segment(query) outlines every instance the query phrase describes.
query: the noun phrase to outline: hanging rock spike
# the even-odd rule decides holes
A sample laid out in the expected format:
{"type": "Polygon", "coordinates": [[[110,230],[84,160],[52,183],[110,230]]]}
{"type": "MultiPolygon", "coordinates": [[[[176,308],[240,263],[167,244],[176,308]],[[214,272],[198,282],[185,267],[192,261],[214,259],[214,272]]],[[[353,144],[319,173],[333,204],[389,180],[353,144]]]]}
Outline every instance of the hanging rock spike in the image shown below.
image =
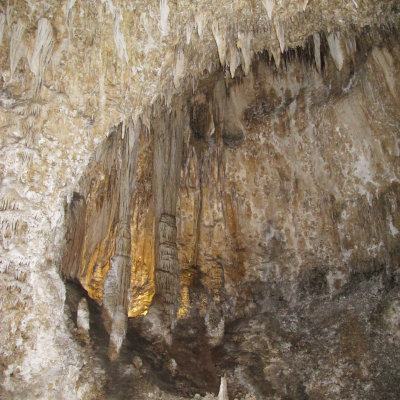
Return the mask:
{"type": "Polygon", "coordinates": [[[41,18],[38,22],[38,26],[34,50],[30,62],[30,67],[32,72],[35,76],[37,83],[37,89],[41,83],[46,68],[50,60],[54,42],[53,37],[53,29],[49,21],[45,18],[41,18]]]}
{"type": "Polygon", "coordinates": [[[280,49],[276,48],[277,47],[272,47],[271,50],[271,52],[273,56],[276,68],[278,69],[280,65],[281,59],[281,54],[280,49]]]}
{"type": "Polygon", "coordinates": [[[226,54],[226,31],[225,29],[220,27],[218,22],[214,21],[212,25],[212,30],[217,46],[221,66],[225,66],[226,54]]]}
{"type": "Polygon", "coordinates": [[[281,53],[284,53],[285,49],[285,37],[284,26],[279,21],[275,21],[274,23],[275,29],[279,43],[281,51],[281,53]]]}
{"type": "Polygon", "coordinates": [[[303,3],[302,10],[305,11],[309,2],[309,0],[303,0],[303,3]]]}
{"type": "Polygon", "coordinates": [[[355,38],[352,34],[351,36],[347,37],[345,41],[346,52],[349,56],[353,56],[356,52],[357,50],[357,46],[355,38]]]}
{"type": "Polygon", "coordinates": [[[318,73],[321,73],[321,62],[320,43],[320,38],[319,33],[315,33],[313,34],[314,48],[314,54],[315,62],[318,73]]]}
{"type": "Polygon", "coordinates": [[[18,63],[24,54],[25,52],[25,48],[22,37],[25,31],[25,25],[19,18],[18,22],[13,25],[11,30],[10,51],[10,66],[11,78],[14,74],[18,63]]]}
{"type": "Polygon", "coordinates": [[[275,4],[274,0],[263,0],[263,4],[266,10],[267,10],[267,14],[269,19],[272,19],[272,14],[274,10],[275,4]]]}
{"type": "Polygon", "coordinates": [[[197,29],[198,34],[201,39],[203,38],[203,31],[205,23],[205,17],[203,13],[199,13],[195,15],[195,22],[197,29]]]}
{"type": "Polygon", "coordinates": [[[169,8],[167,0],[160,0],[160,12],[159,29],[161,33],[161,36],[166,36],[169,34],[169,30],[170,28],[168,18],[170,9],[169,8]]]}
{"type": "Polygon", "coordinates": [[[230,55],[229,66],[231,77],[234,78],[236,69],[240,64],[240,57],[237,50],[236,46],[231,45],[229,51],[230,55]]]}
{"type": "Polygon", "coordinates": [[[6,19],[4,14],[2,13],[0,13],[0,45],[2,44],[2,40],[4,31],[5,23],[5,19],[6,19]]]}
{"type": "Polygon", "coordinates": [[[180,87],[180,81],[184,74],[185,66],[185,59],[183,51],[182,50],[178,52],[177,57],[177,58],[174,70],[174,85],[176,89],[180,87]]]}
{"type": "Polygon", "coordinates": [[[343,51],[341,45],[341,38],[340,33],[336,32],[333,32],[327,36],[327,39],[331,55],[334,61],[335,65],[339,72],[342,69],[344,61],[344,56],[343,51]]]}
{"type": "Polygon", "coordinates": [[[241,48],[243,56],[244,62],[244,72],[246,76],[247,76],[250,70],[251,60],[252,56],[251,51],[251,45],[252,37],[250,33],[246,33],[239,32],[238,35],[239,42],[241,43],[241,48]]]}

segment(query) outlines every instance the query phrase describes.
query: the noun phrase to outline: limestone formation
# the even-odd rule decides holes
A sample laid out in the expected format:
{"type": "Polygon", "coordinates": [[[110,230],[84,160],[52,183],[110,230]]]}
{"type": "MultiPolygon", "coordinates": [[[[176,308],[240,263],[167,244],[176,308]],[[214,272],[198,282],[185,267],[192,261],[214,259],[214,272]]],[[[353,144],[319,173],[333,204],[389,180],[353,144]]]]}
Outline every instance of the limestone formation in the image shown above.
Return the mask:
{"type": "Polygon", "coordinates": [[[220,388],[218,396],[218,400],[229,400],[228,396],[228,392],[227,387],[226,377],[224,376],[225,377],[221,377],[221,381],[220,388]]]}
{"type": "Polygon", "coordinates": [[[292,0],[175,0],[64,0],[60,1],[0,0],[0,399],[255,399],[400,399],[400,212],[400,44],[400,6],[397,0],[302,1],[292,0]]]}

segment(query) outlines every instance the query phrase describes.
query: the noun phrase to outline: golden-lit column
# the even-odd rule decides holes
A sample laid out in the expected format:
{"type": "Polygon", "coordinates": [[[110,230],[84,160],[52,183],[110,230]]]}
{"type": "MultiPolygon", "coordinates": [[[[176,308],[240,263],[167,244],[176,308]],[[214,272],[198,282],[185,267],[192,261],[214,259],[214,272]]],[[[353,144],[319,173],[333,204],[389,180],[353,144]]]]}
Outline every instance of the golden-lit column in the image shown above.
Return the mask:
{"type": "Polygon", "coordinates": [[[126,334],[128,313],[129,299],[128,295],[130,283],[131,265],[131,232],[130,227],[131,205],[131,197],[134,178],[130,178],[136,175],[133,170],[136,166],[137,150],[137,145],[136,141],[137,137],[132,121],[129,121],[128,125],[124,126],[120,125],[118,132],[121,136],[120,149],[119,210],[118,211],[118,222],[116,238],[115,253],[111,258],[111,267],[105,278],[103,293],[103,307],[106,317],[111,318],[111,329],[108,356],[112,360],[118,358],[121,346],[126,334]]]}

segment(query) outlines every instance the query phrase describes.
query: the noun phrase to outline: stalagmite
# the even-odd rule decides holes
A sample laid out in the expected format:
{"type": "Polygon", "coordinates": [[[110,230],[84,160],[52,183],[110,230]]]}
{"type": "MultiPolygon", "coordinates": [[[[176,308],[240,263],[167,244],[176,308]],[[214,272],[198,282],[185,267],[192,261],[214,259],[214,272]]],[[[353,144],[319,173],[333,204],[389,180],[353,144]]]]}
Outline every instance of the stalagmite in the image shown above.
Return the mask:
{"type": "Polygon", "coordinates": [[[224,377],[221,377],[220,390],[219,388],[218,400],[229,400],[228,393],[226,376],[222,376],[224,377]]]}
{"type": "Polygon", "coordinates": [[[207,336],[209,344],[214,347],[220,344],[223,338],[224,334],[225,326],[225,322],[223,314],[214,301],[211,301],[206,313],[205,320],[205,324],[207,332],[207,336]]]}
{"type": "Polygon", "coordinates": [[[314,54],[315,62],[318,73],[321,73],[321,59],[320,42],[320,38],[319,33],[315,33],[314,35],[313,33],[314,50],[314,54]]]}
{"type": "Polygon", "coordinates": [[[328,46],[329,44],[330,53],[334,61],[336,67],[340,72],[343,66],[344,58],[344,56],[343,51],[341,45],[341,37],[340,33],[336,32],[330,34],[327,36],[328,46]]]}
{"type": "Polygon", "coordinates": [[[86,341],[90,340],[89,339],[90,319],[89,309],[87,301],[85,297],[83,297],[80,301],[78,305],[77,314],[77,328],[78,334],[86,341]]]}

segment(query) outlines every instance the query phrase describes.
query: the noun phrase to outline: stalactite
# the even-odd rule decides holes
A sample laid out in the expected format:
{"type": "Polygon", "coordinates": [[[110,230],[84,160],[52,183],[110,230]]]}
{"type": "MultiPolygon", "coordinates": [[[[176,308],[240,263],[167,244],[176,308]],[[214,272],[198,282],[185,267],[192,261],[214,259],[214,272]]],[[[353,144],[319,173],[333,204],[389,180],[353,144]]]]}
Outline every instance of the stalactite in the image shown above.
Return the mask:
{"type": "Polygon", "coordinates": [[[174,85],[176,89],[178,89],[180,85],[181,78],[184,76],[185,70],[185,58],[184,53],[182,50],[178,52],[175,66],[174,71],[174,85]]]}
{"type": "Polygon", "coordinates": [[[212,30],[213,34],[217,47],[221,66],[225,66],[226,54],[226,28],[221,26],[220,25],[217,21],[215,21],[212,26],[212,30]]]}
{"type": "Polygon", "coordinates": [[[327,37],[330,53],[334,61],[336,68],[340,71],[341,71],[344,61],[344,54],[342,49],[341,36],[339,32],[330,33],[327,37]]]}
{"type": "Polygon", "coordinates": [[[166,36],[169,34],[169,30],[170,28],[168,18],[170,9],[169,8],[168,4],[168,0],[160,0],[160,14],[159,27],[161,34],[161,36],[166,36]]]}
{"type": "Polygon", "coordinates": [[[283,23],[277,20],[276,19],[274,24],[277,37],[279,42],[281,53],[284,53],[285,49],[285,29],[283,23]]]}
{"type": "Polygon", "coordinates": [[[263,4],[267,12],[268,18],[271,19],[272,19],[272,15],[275,7],[275,1],[273,0],[263,0],[263,4]]]}
{"type": "Polygon", "coordinates": [[[314,48],[314,52],[315,62],[318,73],[321,73],[321,63],[320,38],[319,33],[315,33],[313,36],[314,48]]]}
{"type": "Polygon", "coordinates": [[[245,33],[239,32],[238,37],[239,41],[240,41],[244,62],[244,69],[245,75],[248,75],[250,70],[251,61],[253,56],[252,47],[252,35],[249,33],[245,33]]]}
{"type": "Polygon", "coordinates": [[[113,322],[110,337],[108,352],[108,356],[110,361],[114,361],[118,359],[122,344],[125,338],[127,330],[127,314],[125,309],[122,305],[118,305],[116,309],[113,316],[113,322]]]}
{"type": "Polygon", "coordinates": [[[2,13],[0,13],[0,46],[1,46],[3,38],[5,25],[6,22],[6,18],[4,14],[2,13]]]}
{"type": "Polygon", "coordinates": [[[53,35],[53,29],[49,21],[45,18],[41,18],[38,22],[38,26],[36,38],[35,45],[32,57],[30,61],[30,67],[32,72],[35,76],[35,93],[39,90],[44,76],[45,70],[50,61],[54,42],[53,35]]]}
{"type": "Polygon", "coordinates": [[[23,42],[23,36],[26,28],[24,23],[20,20],[12,26],[11,34],[10,49],[10,67],[11,77],[13,77],[17,66],[20,60],[25,54],[25,46],[23,42]]]}
{"type": "Polygon", "coordinates": [[[138,135],[130,119],[127,125],[120,125],[118,134],[121,138],[120,147],[120,163],[119,196],[118,223],[116,237],[115,253],[111,260],[111,269],[105,278],[103,294],[103,305],[106,312],[112,319],[109,349],[109,356],[112,361],[118,358],[119,352],[126,333],[126,327],[128,315],[129,299],[129,289],[131,277],[131,233],[130,229],[131,207],[131,201],[132,191],[135,186],[136,167],[138,147],[138,135]]]}
{"type": "Polygon", "coordinates": [[[234,79],[235,75],[236,70],[240,64],[240,57],[237,49],[236,46],[231,44],[229,47],[229,68],[232,79],[233,77],[234,79]]]}
{"type": "Polygon", "coordinates": [[[106,0],[107,6],[113,17],[113,36],[118,58],[122,61],[129,63],[129,58],[127,52],[127,48],[125,38],[123,32],[121,32],[120,24],[123,18],[121,12],[119,8],[113,4],[112,0],[106,0]]]}
{"type": "Polygon", "coordinates": [[[203,37],[204,28],[206,21],[206,17],[204,13],[203,13],[200,12],[195,15],[195,22],[197,29],[198,36],[199,36],[201,40],[203,37]]]}

